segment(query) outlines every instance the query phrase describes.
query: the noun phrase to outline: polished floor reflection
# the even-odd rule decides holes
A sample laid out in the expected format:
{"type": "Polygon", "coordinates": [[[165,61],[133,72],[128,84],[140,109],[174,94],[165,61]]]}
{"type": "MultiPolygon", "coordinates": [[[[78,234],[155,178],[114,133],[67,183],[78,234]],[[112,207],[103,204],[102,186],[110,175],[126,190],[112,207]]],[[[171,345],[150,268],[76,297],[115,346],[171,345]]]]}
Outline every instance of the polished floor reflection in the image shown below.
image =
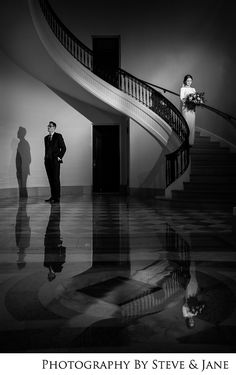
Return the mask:
{"type": "Polygon", "coordinates": [[[66,196],[60,204],[47,204],[40,198],[5,199],[1,202],[0,219],[0,310],[1,352],[193,352],[235,352],[236,314],[236,252],[236,236],[232,228],[232,215],[229,209],[178,207],[157,199],[141,199],[108,195],[85,195],[80,197],[66,196]]]}

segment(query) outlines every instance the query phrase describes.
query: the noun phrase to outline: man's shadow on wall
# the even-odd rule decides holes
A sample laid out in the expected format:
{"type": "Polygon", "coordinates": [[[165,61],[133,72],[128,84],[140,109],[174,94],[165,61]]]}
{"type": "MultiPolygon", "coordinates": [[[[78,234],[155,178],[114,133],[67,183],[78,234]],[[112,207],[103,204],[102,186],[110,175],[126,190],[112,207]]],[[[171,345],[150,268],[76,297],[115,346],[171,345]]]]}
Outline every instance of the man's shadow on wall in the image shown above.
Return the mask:
{"type": "Polygon", "coordinates": [[[23,198],[27,198],[28,196],[27,185],[27,179],[30,174],[30,169],[31,157],[30,146],[28,142],[25,138],[26,134],[26,129],[23,127],[19,127],[17,134],[17,139],[18,137],[19,141],[16,154],[16,172],[19,190],[19,197],[23,198]]]}

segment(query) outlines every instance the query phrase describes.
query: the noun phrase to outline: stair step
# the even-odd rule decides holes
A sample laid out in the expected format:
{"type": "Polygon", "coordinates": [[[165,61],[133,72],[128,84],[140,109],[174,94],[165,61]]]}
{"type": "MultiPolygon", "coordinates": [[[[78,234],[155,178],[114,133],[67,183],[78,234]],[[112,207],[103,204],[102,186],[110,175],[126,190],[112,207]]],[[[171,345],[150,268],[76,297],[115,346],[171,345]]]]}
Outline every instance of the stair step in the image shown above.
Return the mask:
{"type": "Polygon", "coordinates": [[[234,190],[236,194],[236,182],[235,184],[231,183],[232,184],[227,184],[224,182],[220,182],[222,181],[218,179],[217,183],[215,182],[201,182],[203,181],[195,182],[191,182],[193,181],[188,182],[184,182],[184,185],[187,189],[189,186],[193,186],[197,188],[195,189],[198,189],[202,187],[209,188],[216,188],[218,187],[222,189],[223,187],[225,190],[230,189],[234,190]]]}
{"type": "Polygon", "coordinates": [[[221,201],[235,201],[236,203],[236,196],[235,192],[225,194],[225,195],[216,191],[206,191],[200,192],[196,190],[197,191],[177,191],[173,190],[172,193],[172,195],[173,197],[177,197],[181,196],[185,198],[204,199],[218,199],[221,201]]]}
{"type": "Polygon", "coordinates": [[[220,143],[221,142],[214,142],[216,141],[212,142],[211,141],[207,142],[205,141],[201,142],[201,139],[195,139],[195,144],[194,142],[193,148],[197,147],[200,146],[198,147],[203,147],[203,148],[207,146],[208,144],[211,147],[215,148],[216,147],[222,147],[220,143]]]}
{"type": "Polygon", "coordinates": [[[195,161],[196,160],[192,161],[192,168],[199,168],[203,167],[211,169],[209,168],[225,169],[225,168],[229,169],[234,170],[236,169],[236,162],[227,162],[221,161],[214,163],[213,161],[207,160],[199,160],[195,161]]]}
{"type": "Polygon", "coordinates": [[[190,185],[185,185],[184,188],[184,192],[200,192],[198,193],[212,192],[222,194],[234,194],[236,198],[236,186],[225,186],[227,185],[218,186],[214,184],[212,185],[203,185],[197,186],[194,184],[190,183],[190,185]]]}
{"type": "MultiPolygon", "coordinates": [[[[209,140],[211,139],[201,139],[195,138],[195,142],[193,147],[199,145],[210,145],[213,143],[209,140]]],[[[220,147],[220,142],[219,145],[220,147]]]]}
{"type": "Polygon", "coordinates": [[[195,167],[191,169],[191,175],[204,176],[208,175],[211,176],[218,176],[220,179],[220,176],[225,176],[236,177],[236,171],[234,170],[228,170],[225,168],[213,168],[202,166],[200,167],[195,167]]]}
{"type": "Polygon", "coordinates": [[[228,151],[230,150],[223,150],[219,149],[213,150],[195,150],[191,149],[190,154],[191,156],[198,157],[204,156],[208,157],[212,156],[213,157],[224,157],[236,159],[236,154],[232,154],[228,151]]]}
{"type": "Polygon", "coordinates": [[[219,176],[211,175],[201,176],[203,175],[192,175],[191,173],[190,178],[190,183],[199,183],[206,184],[210,183],[225,184],[236,184],[236,176],[223,175],[219,176]]]}
{"type": "Polygon", "coordinates": [[[213,209],[221,209],[225,210],[226,209],[230,211],[231,211],[234,204],[232,201],[225,201],[223,202],[216,199],[217,200],[209,200],[211,199],[206,200],[202,200],[198,199],[199,200],[189,199],[182,199],[179,197],[175,198],[173,198],[171,202],[171,207],[184,209],[185,208],[189,209],[190,206],[197,209],[208,209],[206,210],[213,209]]]}
{"type": "Polygon", "coordinates": [[[191,158],[201,159],[202,158],[211,158],[216,160],[220,159],[224,160],[232,160],[236,161],[236,154],[232,154],[229,152],[223,152],[219,151],[215,152],[193,152],[195,151],[191,152],[190,153],[191,158]]]}
{"type": "Polygon", "coordinates": [[[191,162],[192,166],[204,166],[217,167],[215,168],[222,167],[227,167],[231,169],[235,168],[236,166],[236,161],[218,160],[214,160],[216,161],[209,159],[201,159],[199,160],[192,160],[191,162]]]}
{"type": "Polygon", "coordinates": [[[231,155],[232,154],[225,154],[217,153],[213,154],[209,153],[210,154],[201,153],[197,154],[199,155],[195,154],[190,154],[191,160],[203,160],[203,159],[207,160],[216,161],[216,162],[221,161],[229,161],[236,162],[236,157],[231,155]]]}
{"type": "Polygon", "coordinates": [[[209,136],[202,136],[195,132],[195,140],[202,141],[206,141],[211,142],[211,140],[209,136]]]}

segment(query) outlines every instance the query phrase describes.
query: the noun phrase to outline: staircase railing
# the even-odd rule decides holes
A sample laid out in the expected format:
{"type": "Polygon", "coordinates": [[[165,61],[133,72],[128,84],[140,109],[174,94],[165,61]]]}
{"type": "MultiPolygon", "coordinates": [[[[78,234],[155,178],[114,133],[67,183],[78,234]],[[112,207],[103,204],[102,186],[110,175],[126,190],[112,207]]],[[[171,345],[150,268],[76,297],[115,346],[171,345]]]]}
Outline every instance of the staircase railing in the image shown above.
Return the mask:
{"type": "MultiPolygon", "coordinates": [[[[211,106],[205,104],[201,104],[201,106],[214,112],[220,116],[226,119],[227,120],[232,121],[232,120],[236,121],[236,118],[233,116],[218,109],[211,106]]],[[[142,82],[147,84],[153,87],[157,88],[161,90],[165,93],[167,92],[176,96],[179,96],[179,94],[173,91],[157,85],[153,84],[149,82],[145,81],[142,80],[142,82]]]]}
{"type": "Polygon", "coordinates": [[[181,175],[185,172],[189,164],[189,129],[185,119],[176,107],[164,96],[150,85],[125,71],[121,69],[112,70],[108,71],[99,66],[95,66],[93,62],[93,51],[86,46],[63,24],[54,11],[47,0],[39,0],[41,9],[48,24],[58,40],[73,57],[88,69],[123,92],[134,98],[160,116],[171,128],[181,142],[180,147],[173,153],[166,155],[166,186],[168,186],[176,180],[181,175]]]}

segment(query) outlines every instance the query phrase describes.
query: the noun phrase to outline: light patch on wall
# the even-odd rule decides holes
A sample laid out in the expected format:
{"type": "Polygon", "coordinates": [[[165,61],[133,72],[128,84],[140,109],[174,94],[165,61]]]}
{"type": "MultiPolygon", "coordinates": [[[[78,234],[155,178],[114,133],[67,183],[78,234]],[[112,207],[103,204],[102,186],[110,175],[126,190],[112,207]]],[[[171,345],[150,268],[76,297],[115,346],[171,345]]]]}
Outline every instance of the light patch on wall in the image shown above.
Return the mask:
{"type": "Polygon", "coordinates": [[[5,84],[7,94],[6,101],[8,105],[0,115],[0,188],[7,187],[17,187],[17,169],[16,162],[17,148],[20,142],[17,136],[20,126],[26,130],[25,139],[29,145],[31,154],[30,171],[27,182],[27,187],[42,186],[48,186],[44,165],[44,136],[47,135],[47,125],[50,120],[55,121],[58,125],[58,132],[62,132],[67,144],[67,152],[64,159],[64,163],[62,167],[61,176],[62,185],[91,185],[91,124],[86,118],[76,111],[56,95],[44,85],[27,74],[20,69],[7,58],[2,55],[1,62],[0,79],[4,77],[5,84]]]}

